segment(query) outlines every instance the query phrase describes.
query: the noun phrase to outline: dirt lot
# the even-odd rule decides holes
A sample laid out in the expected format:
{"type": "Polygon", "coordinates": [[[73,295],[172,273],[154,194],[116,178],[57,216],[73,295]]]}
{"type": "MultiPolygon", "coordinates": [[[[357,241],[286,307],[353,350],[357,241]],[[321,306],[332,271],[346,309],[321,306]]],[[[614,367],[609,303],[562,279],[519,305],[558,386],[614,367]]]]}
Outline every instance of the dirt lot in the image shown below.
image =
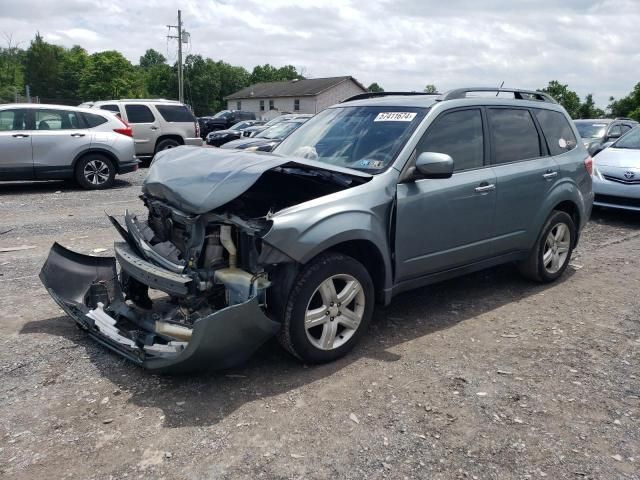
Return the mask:
{"type": "Polygon", "coordinates": [[[102,212],[142,211],[137,197],[144,171],[122,177],[114,190],[87,193],[65,183],[0,184],[0,233],[0,249],[22,245],[36,247],[0,255],[0,475],[4,478],[168,478],[395,478],[598,479],[640,478],[640,215],[597,210],[585,231],[572,266],[562,281],[552,286],[538,286],[522,280],[512,266],[506,266],[404,294],[388,308],[378,308],[368,338],[349,357],[330,365],[306,368],[271,342],[243,367],[230,371],[177,378],[151,375],[91,342],[46,294],[36,275],[53,240],[87,254],[102,247],[108,256],[115,233],[102,212]]]}

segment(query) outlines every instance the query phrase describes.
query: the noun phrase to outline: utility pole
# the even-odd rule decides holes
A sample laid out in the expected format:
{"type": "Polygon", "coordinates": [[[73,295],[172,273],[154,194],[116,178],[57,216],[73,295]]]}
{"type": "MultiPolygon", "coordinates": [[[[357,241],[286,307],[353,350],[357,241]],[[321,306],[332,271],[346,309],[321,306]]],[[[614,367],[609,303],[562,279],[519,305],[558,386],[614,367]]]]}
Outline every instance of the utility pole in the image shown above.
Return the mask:
{"type": "Polygon", "coordinates": [[[184,84],[183,71],[182,48],[182,44],[188,42],[188,33],[183,31],[183,27],[181,14],[181,10],[178,10],[178,25],[167,25],[170,34],[172,28],[177,29],[177,35],[167,35],[167,38],[172,39],[177,39],[178,43],[178,95],[180,103],[184,103],[184,84]]]}

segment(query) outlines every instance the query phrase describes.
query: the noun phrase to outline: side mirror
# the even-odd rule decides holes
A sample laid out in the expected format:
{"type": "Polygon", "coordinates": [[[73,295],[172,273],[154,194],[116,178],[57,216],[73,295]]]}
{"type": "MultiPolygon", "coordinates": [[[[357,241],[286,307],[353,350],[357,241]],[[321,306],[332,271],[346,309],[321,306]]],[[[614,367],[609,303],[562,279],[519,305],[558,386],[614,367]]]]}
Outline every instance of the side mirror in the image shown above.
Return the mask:
{"type": "Polygon", "coordinates": [[[453,175],[454,162],[451,156],[442,153],[432,152],[423,152],[417,158],[415,168],[422,178],[431,178],[435,179],[440,178],[449,178],[453,175]]]}

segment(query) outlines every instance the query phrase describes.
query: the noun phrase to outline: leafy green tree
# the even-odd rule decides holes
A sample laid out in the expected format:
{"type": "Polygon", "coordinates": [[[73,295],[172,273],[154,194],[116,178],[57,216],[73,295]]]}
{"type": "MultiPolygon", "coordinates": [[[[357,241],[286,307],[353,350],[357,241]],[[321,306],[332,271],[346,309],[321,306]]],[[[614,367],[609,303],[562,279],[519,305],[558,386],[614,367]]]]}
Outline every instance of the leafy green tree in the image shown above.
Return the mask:
{"type": "Polygon", "coordinates": [[[369,92],[376,93],[384,92],[384,90],[378,83],[374,82],[367,87],[367,91],[369,92]]]}
{"type": "Polygon", "coordinates": [[[268,82],[285,81],[297,79],[303,79],[302,75],[299,74],[294,66],[288,65],[278,68],[266,63],[265,65],[254,67],[250,77],[250,84],[268,82]]]}
{"type": "Polygon", "coordinates": [[[584,102],[580,105],[579,112],[579,118],[587,119],[590,118],[600,118],[604,116],[604,111],[596,107],[593,98],[593,94],[588,94],[585,98],[584,102]]]}
{"type": "Polygon", "coordinates": [[[153,49],[147,49],[144,55],[140,57],[139,63],[140,67],[144,69],[148,69],[155,66],[162,65],[166,64],[166,58],[159,52],[153,49]]]}
{"type": "Polygon", "coordinates": [[[89,64],[89,56],[85,49],[76,45],[70,49],[63,51],[60,70],[61,80],[56,98],[67,103],[74,103],[82,99],[79,95],[82,76],[89,64]]]}
{"type": "Polygon", "coordinates": [[[438,93],[438,91],[435,85],[433,84],[427,84],[423,90],[424,93],[428,93],[432,94],[434,93],[438,93]]]}
{"type": "Polygon", "coordinates": [[[549,82],[548,86],[538,91],[546,93],[550,95],[567,110],[571,118],[578,118],[580,115],[580,110],[581,104],[580,99],[576,92],[570,90],[566,84],[560,84],[556,79],[549,82]]]}
{"type": "Polygon", "coordinates": [[[24,92],[24,71],[23,67],[25,51],[14,45],[10,36],[6,36],[6,47],[0,48],[0,103],[7,102],[14,102],[16,94],[24,92]]]}
{"type": "Polygon", "coordinates": [[[215,104],[210,105],[214,111],[224,109],[225,105],[224,97],[241,89],[249,85],[250,85],[250,75],[248,71],[242,67],[233,66],[222,61],[216,63],[220,76],[220,92],[215,104]]]}
{"type": "Polygon", "coordinates": [[[219,69],[217,64],[210,59],[205,59],[200,55],[188,55],[185,60],[184,72],[185,86],[185,96],[186,102],[190,104],[197,116],[209,113],[217,107],[217,102],[220,97],[221,87],[221,78],[219,69]]]}
{"type": "Polygon", "coordinates": [[[64,53],[64,48],[59,46],[47,43],[38,32],[26,52],[24,67],[25,84],[30,85],[32,95],[43,97],[46,99],[53,99],[58,97],[62,86],[63,78],[62,74],[63,70],[64,53]]]}
{"type": "Polygon", "coordinates": [[[105,51],[92,54],[89,58],[88,65],[81,78],[80,87],[80,96],[85,100],[93,100],[127,98],[135,98],[144,95],[144,78],[122,54],[116,51],[105,51]]]}
{"type": "Polygon", "coordinates": [[[626,97],[616,100],[612,97],[610,97],[610,102],[608,109],[612,117],[628,117],[638,121],[640,121],[640,82],[634,86],[634,88],[626,97]]]}

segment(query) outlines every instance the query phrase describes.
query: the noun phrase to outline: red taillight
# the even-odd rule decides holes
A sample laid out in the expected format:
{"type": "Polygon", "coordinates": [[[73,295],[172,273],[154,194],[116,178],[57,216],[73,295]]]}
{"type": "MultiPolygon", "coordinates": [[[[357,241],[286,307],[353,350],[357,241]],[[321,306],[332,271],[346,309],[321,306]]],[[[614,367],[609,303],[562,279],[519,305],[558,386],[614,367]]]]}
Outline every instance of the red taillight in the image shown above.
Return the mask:
{"type": "Polygon", "coordinates": [[[593,160],[591,156],[589,156],[584,160],[585,167],[590,176],[593,176],[593,160]]]}
{"type": "Polygon", "coordinates": [[[129,124],[121,118],[118,116],[115,117],[125,126],[122,128],[118,128],[114,129],[114,132],[130,137],[133,137],[133,133],[131,128],[129,124]]]}

